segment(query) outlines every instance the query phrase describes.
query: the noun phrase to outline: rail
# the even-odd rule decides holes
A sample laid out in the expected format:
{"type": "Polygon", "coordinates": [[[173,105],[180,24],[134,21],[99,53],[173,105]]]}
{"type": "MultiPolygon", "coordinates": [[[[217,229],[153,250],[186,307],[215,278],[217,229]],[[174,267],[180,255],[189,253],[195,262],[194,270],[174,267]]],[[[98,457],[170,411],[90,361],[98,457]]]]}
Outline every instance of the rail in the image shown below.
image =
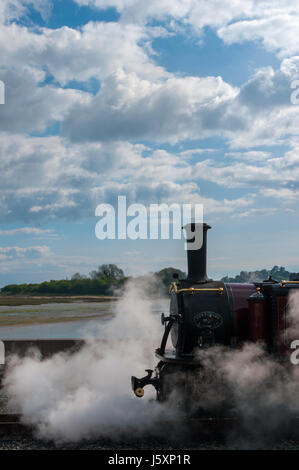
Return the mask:
{"type": "Polygon", "coordinates": [[[6,436],[14,436],[14,437],[18,435],[23,436],[26,434],[32,434],[32,429],[28,426],[21,422],[21,415],[17,414],[0,414],[0,435],[2,439],[6,436]]]}

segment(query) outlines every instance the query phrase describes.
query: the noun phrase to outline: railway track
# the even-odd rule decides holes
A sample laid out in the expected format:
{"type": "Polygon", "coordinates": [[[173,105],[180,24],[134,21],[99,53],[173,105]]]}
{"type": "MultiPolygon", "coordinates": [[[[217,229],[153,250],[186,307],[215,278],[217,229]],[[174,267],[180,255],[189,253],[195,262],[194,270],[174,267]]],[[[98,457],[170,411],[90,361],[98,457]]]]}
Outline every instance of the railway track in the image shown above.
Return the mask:
{"type": "MultiPolygon", "coordinates": [[[[250,441],[252,438],[255,443],[256,438],[254,429],[244,429],[239,420],[235,418],[186,418],[175,422],[163,421],[155,424],[161,429],[172,429],[177,431],[169,432],[167,436],[159,431],[146,433],[141,437],[138,432],[134,438],[133,434],[127,441],[122,438],[119,445],[123,447],[127,444],[129,445],[132,439],[145,445],[157,440],[161,445],[165,445],[169,444],[174,445],[178,444],[182,446],[186,445],[193,446],[204,443],[215,442],[224,443],[229,440],[233,442],[241,439],[250,441]]],[[[0,415],[0,442],[13,441],[19,441],[28,439],[34,442],[35,438],[34,428],[22,423],[20,414],[4,413],[0,415]]],[[[299,417],[290,421],[288,425],[270,434],[269,442],[289,441],[293,443],[299,443],[299,417]]],[[[91,439],[91,443],[96,440],[100,445],[107,445],[109,438],[102,438],[99,434],[98,438],[91,439]]],[[[119,444],[114,438],[111,442],[115,447],[119,444]]]]}
{"type": "Polygon", "coordinates": [[[30,427],[26,426],[25,424],[21,422],[21,416],[18,414],[0,414],[0,438],[14,436],[23,436],[30,433],[31,431],[30,427]]]}

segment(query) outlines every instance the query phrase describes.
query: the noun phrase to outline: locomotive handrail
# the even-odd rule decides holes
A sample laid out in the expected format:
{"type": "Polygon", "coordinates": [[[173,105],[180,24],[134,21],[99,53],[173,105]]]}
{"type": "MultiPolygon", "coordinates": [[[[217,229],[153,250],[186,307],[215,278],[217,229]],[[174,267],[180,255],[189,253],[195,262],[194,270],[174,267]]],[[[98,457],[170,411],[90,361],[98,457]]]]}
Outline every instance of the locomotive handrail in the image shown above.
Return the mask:
{"type": "Polygon", "coordinates": [[[289,281],[284,280],[286,281],[281,281],[280,287],[285,287],[285,285],[290,284],[299,284],[299,281],[293,281],[289,280],[289,281]]]}
{"type": "Polygon", "coordinates": [[[224,289],[221,287],[217,288],[186,288],[180,289],[176,292],[190,292],[192,295],[194,292],[203,291],[211,291],[218,292],[221,296],[223,293],[224,289]]]}
{"type": "Polygon", "coordinates": [[[210,292],[212,291],[217,292],[221,295],[223,294],[224,288],[221,287],[217,288],[186,288],[178,289],[176,283],[171,283],[169,290],[169,293],[172,293],[173,291],[177,293],[186,292],[188,292],[192,294],[195,292],[201,292],[206,291],[210,292]]]}

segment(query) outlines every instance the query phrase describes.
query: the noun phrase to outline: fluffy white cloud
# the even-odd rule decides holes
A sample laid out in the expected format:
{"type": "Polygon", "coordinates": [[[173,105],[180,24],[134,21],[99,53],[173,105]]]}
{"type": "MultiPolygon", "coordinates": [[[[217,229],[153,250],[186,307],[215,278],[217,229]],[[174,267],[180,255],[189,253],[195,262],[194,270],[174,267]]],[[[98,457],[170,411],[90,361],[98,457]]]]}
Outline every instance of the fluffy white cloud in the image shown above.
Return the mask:
{"type": "Polygon", "coordinates": [[[257,41],[263,44],[265,48],[282,56],[290,56],[299,52],[299,39],[297,34],[299,25],[299,5],[298,0],[168,0],[152,0],[148,3],[141,0],[75,0],[79,5],[91,5],[101,9],[114,6],[122,15],[122,20],[126,22],[145,23],[153,19],[168,21],[171,28],[181,27],[185,25],[192,26],[196,34],[203,36],[205,27],[212,27],[224,41],[229,44],[245,41],[257,41]]]}
{"type": "Polygon", "coordinates": [[[271,67],[259,70],[239,89],[233,87],[218,77],[170,77],[164,80],[152,81],[141,79],[135,74],[126,74],[123,70],[119,70],[103,81],[102,87],[98,94],[86,104],[73,105],[62,127],[63,133],[73,141],[140,140],[148,139],[152,140],[174,142],[186,139],[198,139],[219,135],[225,137],[233,148],[247,148],[263,145],[273,145],[292,135],[297,135],[299,119],[299,107],[291,103],[290,63],[283,62],[280,70],[274,71],[271,67]]]}
{"type": "Polygon", "coordinates": [[[216,155],[212,158],[211,149],[205,154],[201,148],[186,152],[173,153],[160,149],[154,150],[143,145],[126,142],[70,144],[59,137],[32,138],[2,134],[0,138],[1,157],[0,162],[0,196],[1,222],[22,221],[27,222],[57,218],[78,220],[94,216],[95,207],[102,202],[116,203],[118,195],[125,194],[129,203],[138,201],[145,204],[166,202],[187,203],[202,203],[206,213],[241,213],[245,208],[252,209],[256,203],[256,191],[266,198],[277,197],[289,203],[296,200],[298,195],[299,167],[299,148],[295,141],[292,149],[278,157],[273,158],[261,151],[245,151],[245,159],[242,152],[233,152],[234,158],[227,157],[225,162],[219,162],[216,155]],[[201,191],[200,187],[203,180],[228,188],[243,188],[243,195],[215,198],[201,191]]]}
{"type": "Polygon", "coordinates": [[[49,257],[51,254],[51,250],[46,246],[37,246],[22,248],[24,247],[0,247],[0,260],[12,260],[22,258],[26,258],[31,259],[49,257]]]}
{"type": "MultiPolygon", "coordinates": [[[[54,122],[63,120],[63,133],[74,141],[130,140],[148,139],[173,142],[186,139],[196,139],[219,135],[228,139],[232,147],[251,147],[279,142],[285,135],[296,135],[298,126],[298,107],[290,105],[291,81],[298,72],[298,57],[289,58],[283,61],[280,70],[275,71],[270,68],[259,70],[239,90],[226,83],[219,77],[176,77],[155,64],[150,54],[150,43],[153,37],[166,34],[165,29],[135,23],[131,21],[88,23],[79,30],[66,27],[55,29],[40,28],[36,31],[16,24],[8,24],[0,26],[0,51],[2,67],[0,77],[6,84],[6,105],[0,109],[0,129],[15,132],[41,131],[54,122]],[[60,84],[65,84],[72,80],[86,81],[95,76],[101,83],[101,89],[95,97],[77,90],[66,89],[44,83],[40,85],[47,76],[46,71],[60,84]]],[[[225,3],[218,2],[166,1],[160,2],[116,2],[115,6],[123,13],[130,11],[144,12],[146,18],[154,16],[161,17],[168,16],[188,22],[192,18],[199,28],[209,24],[228,28],[242,17],[262,18],[281,13],[281,6],[276,2],[262,1],[259,6],[255,1],[225,3]],[[219,14],[214,14],[216,7],[219,14]]],[[[105,8],[114,2],[100,2],[97,6],[105,8]]],[[[296,12],[295,2],[288,11],[296,12]]]]}
{"type": "MultiPolygon", "coordinates": [[[[277,194],[286,199],[292,199],[294,195],[292,186],[298,186],[299,176],[299,146],[295,144],[293,148],[281,156],[258,161],[258,163],[254,158],[252,162],[246,161],[242,158],[242,153],[238,151],[239,160],[220,164],[212,159],[206,159],[199,162],[194,165],[193,173],[194,177],[211,181],[219,185],[231,188],[244,187],[253,187],[261,190],[263,195],[271,197],[277,194]],[[278,187],[283,185],[283,189],[278,187]],[[290,188],[286,187],[288,184],[290,188]]],[[[249,153],[245,152],[245,156],[249,153]]]]}
{"type": "Polygon", "coordinates": [[[5,105],[1,106],[0,111],[0,130],[4,131],[26,133],[24,132],[43,131],[50,125],[62,120],[67,113],[70,107],[79,102],[82,104],[89,100],[89,94],[73,89],[64,89],[49,85],[39,86],[44,79],[44,73],[26,66],[23,70],[19,69],[0,70],[0,78],[5,84],[5,105]]]}
{"type": "Polygon", "coordinates": [[[52,218],[76,219],[93,217],[96,206],[103,202],[116,202],[118,195],[123,194],[127,195],[129,203],[138,201],[144,204],[166,202],[183,202],[204,203],[206,212],[233,212],[241,207],[252,205],[253,197],[231,198],[217,200],[200,193],[200,189],[194,177],[194,167],[189,163],[190,153],[173,154],[162,150],[153,150],[142,145],[135,145],[125,142],[102,144],[81,144],[71,145],[59,137],[30,138],[1,134],[0,139],[1,156],[0,163],[0,205],[2,222],[21,220],[26,222],[52,218]]]}
{"type": "MultiPolygon", "coordinates": [[[[203,179],[228,188],[253,188],[296,192],[297,188],[272,188],[283,177],[288,185],[295,184],[298,175],[295,151],[279,158],[271,158],[269,151],[254,150],[256,146],[288,143],[298,132],[299,107],[291,104],[291,80],[298,72],[298,55],[283,61],[280,70],[269,68],[259,70],[239,89],[227,83],[220,77],[199,77],[177,76],[156,65],[152,57],[151,44],[153,37],[167,34],[166,28],[144,25],[151,18],[167,19],[167,28],[174,30],[178,24],[191,24],[200,36],[205,26],[212,26],[227,43],[246,39],[263,40],[266,47],[279,51],[275,44],[270,45],[270,29],[262,39],[257,33],[256,22],[270,22],[281,13],[281,4],[275,1],[236,1],[232,3],[216,1],[166,0],[148,2],[103,0],[96,5],[101,8],[115,6],[123,14],[119,23],[89,23],[77,30],[66,27],[56,29],[40,28],[32,29],[9,23],[9,12],[0,28],[1,79],[6,83],[6,105],[0,108],[0,201],[1,219],[7,221],[17,220],[30,221],[42,218],[79,218],[93,215],[95,205],[104,201],[114,201],[118,194],[127,194],[132,201],[149,202],[173,201],[178,202],[203,202],[208,212],[235,212],[255,204],[252,193],[241,197],[213,199],[200,192],[199,183],[203,179]],[[148,140],[173,143],[190,139],[222,136],[236,152],[228,152],[225,165],[205,156],[200,149],[197,153],[197,163],[190,164],[191,151],[176,154],[127,142],[148,140]],[[101,87],[96,95],[61,87],[71,80],[87,81],[95,76],[101,87]],[[55,122],[61,123],[64,138],[56,137],[29,138],[15,133],[42,131],[55,122]],[[244,37],[240,37],[239,24],[245,24],[244,37]]],[[[19,0],[16,4],[15,17],[23,15],[29,2],[19,0]]],[[[297,16],[297,2],[289,2],[289,6],[283,3],[287,16],[292,10],[295,23],[297,16]]],[[[279,52],[285,48],[283,30],[279,52]]],[[[295,53],[297,35],[289,49],[295,53]]],[[[44,2],[35,1],[35,6],[41,9],[44,2]]]]}
{"type": "Polygon", "coordinates": [[[266,49],[277,54],[281,57],[290,56],[299,52],[299,42],[297,33],[299,26],[299,6],[297,1],[294,11],[290,1],[290,5],[282,5],[266,10],[267,5],[264,6],[264,10],[261,8],[259,12],[259,16],[254,18],[241,20],[231,24],[227,24],[218,30],[218,35],[226,44],[240,43],[247,41],[252,41],[261,42],[266,49]]]}
{"type": "Polygon", "coordinates": [[[142,77],[155,78],[167,76],[165,70],[155,64],[148,54],[148,45],[153,37],[166,35],[164,28],[146,28],[136,25],[111,22],[89,22],[80,29],[74,29],[67,27],[55,29],[39,28],[35,30],[20,26],[14,23],[0,27],[0,46],[1,66],[10,69],[17,64],[18,70],[28,67],[48,72],[61,84],[65,84],[72,80],[85,81],[93,77],[101,80],[116,70],[120,67],[124,68],[127,72],[136,72],[142,77]]]}
{"type": "MultiPolygon", "coordinates": [[[[127,74],[120,70],[103,81],[103,85],[98,95],[87,104],[82,106],[74,106],[63,124],[63,133],[74,141],[136,140],[145,139],[174,142],[189,138],[202,138],[219,132],[220,115],[216,121],[213,116],[225,109],[237,95],[238,90],[226,83],[219,77],[207,77],[203,78],[195,77],[172,77],[165,80],[155,82],[141,79],[135,74],[127,74]]],[[[221,125],[225,128],[225,122],[221,125]]]]}

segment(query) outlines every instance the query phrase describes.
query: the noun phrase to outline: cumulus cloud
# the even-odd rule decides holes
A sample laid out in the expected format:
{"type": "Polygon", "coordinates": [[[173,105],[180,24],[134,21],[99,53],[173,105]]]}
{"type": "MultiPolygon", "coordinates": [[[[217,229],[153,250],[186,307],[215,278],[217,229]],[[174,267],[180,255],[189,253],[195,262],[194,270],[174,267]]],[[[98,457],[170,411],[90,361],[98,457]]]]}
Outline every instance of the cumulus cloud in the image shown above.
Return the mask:
{"type": "Polygon", "coordinates": [[[271,8],[270,2],[261,2],[265,4],[260,10],[257,5],[258,17],[247,19],[243,19],[230,24],[225,25],[218,30],[218,35],[226,44],[240,43],[247,41],[254,41],[262,43],[265,48],[269,51],[277,53],[281,57],[289,56],[298,53],[299,49],[299,43],[297,34],[299,23],[299,9],[298,2],[280,2],[282,5],[274,5],[274,8],[271,8]],[[268,3],[269,11],[267,12],[265,3],[268,3]]]}
{"type": "MultiPolygon", "coordinates": [[[[91,22],[80,28],[29,28],[8,21],[23,16],[31,5],[44,14],[47,2],[39,1],[15,0],[14,13],[9,13],[8,2],[3,2],[0,32],[1,78],[6,84],[6,104],[0,112],[0,199],[1,221],[23,220],[27,223],[45,218],[83,218],[93,215],[95,206],[101,202],[114,202],[118,194],[126,194],[131,202],[202,202],[209,213],[251,211],[255,198],[251,188],[256,188],[266,197],[279,194],[286,201],[297,199],[298,162],[296,145],[291,143],[298,130],[299,107],[290,104],[291,80],[298,75],[298,55],[284,59],[279,70],[264,68],[257,71],[239,88],[231,86],[220,77],[194,77],[171,74],[155,63],[151,43],[154,38],[174,33],[178,25],[189,25],[201,37],[205,27],[210,26],[228,43],[250,39],[264,42],[265,47],[285,55],[284,29],[281,33],[280,46],[270,45],[271,32],[265,25],[277,18],[283,8],[287,16],[292,11],[294,23],[297,17],[297,2],[284,3],[251,0],[233,2],[183,0],[142,2],[131,0],[77,1],[101,8],[114,7],[122,14],[119,22],[91,22]],[[179,152],[151,148],[135,142],[151,141],[173,143],[221,136],[231,147],[223,164],[203,150],[179,152]],[[229,198],[215,198],[199,191],[202,179],[227,188],[250,188],[249,192],[229,198]],[[100,88],[96,95],[69,88],[71,80],[87,82],[95,77],[100,88]],[[27,137],[20,134],[45,131],[52,123],[60,123],[63,137],[27,137]],[[291,151],[274,158],[268,150],[255,149],[259,146],[282,144],[293,144],[291,151]],[[265,37],[258,36],[256,22],[262,22],[265,28],[265,37]],[[154,27],[148,22],[154,19],[164,20],[163,26],[154,27]],[[244,38],[238,28],[240,24],[244,25],[244,38]]],[[[295,54],[297,35],[292,34],[291,53],[295,54]]],[[[283,28],[286,19],[282,16],[279,21],[283,28]]]]}
{"type": "MultiPolygon", "coordinates": [[[[155,64],[149,53],[150,49],[149,44],[154,37],[168,34],[160,27],[145,28],[132,24],[128,25],[117,23],[91,22],[78,29],[65,27],[54,29],[37,27],[33,29],[14,23],[0,24],[0,54],[1,58],[0,79],[5,83],[6,95],[6,106],[1,108],[0,119],[0,129],[12,132],[41,132],[54,123],[63,120],[70,107],[79,102],[86,103],[90,98],[89,93],[74,88],[73,82],[83,82],[87,90],[89,80],[93,78],[100,88],[101,81],[120,67],[129,72],[137,73],[139,77],[146,77],[153,81],[168,76],[164,68],[155,64]]],[[[20,7],[18,15],[22,16],[23,9],[20,7]]]]}
{"type": "MultiPolygon", "coordinates": [[[[153,38],[169,34],[165,28],[141,24],[134,20],[134,15],[127,14],[131,21],[89,23],[78,29],[64,27],[56,29],[42,28],[35,30],[15,24],[2,25],[0,29],[0,51],[2,66],[0,77],[7,85],[7,104],[0,116],[1,129],[16,132],[41,131],[54,122],[62,121],[64,134],[74,141],[139,140],[149,139],[171,142],[187,139],[195,139],[221,135],[227,138],[233,148],[274,144],[286,136],[297,134],[298,107],[291,105],[291,81],[298,71],[298,56],[290,57],[283,61],[280,70],[269,68],[259,70],[239,89],[225,83],[221,77],[177,77],[155,63],[151,43],[153,38]],[[95,77],[101,87],[96,96],[57,86],[67,84],[72,80],[85,82],[95,77]],[[53,78],[55,85],[48,83],[49,76],[53,78]],[[14,70],[17,62],[18,73],[14,70]]],[[[113,5],[122,13],[133,11],[145,14],[146,18],[174,18],[188,23],[192,18],[200,30],[208,25],[215,27],[229,28],[242,18],[267,18],[280,13],[282,7],[275,3],[248,1],[230,5],[216,1],[211,2],[187,0],[183,2],[140,2],[133,0],[129,2],[100,2],[94,6],[104,8],[113,5]],[[213,14],[217,6],[217,15],[213,14]]],[[[297,14],[295,2],[290,9],[283,5],[286,10],[297,14]]]]}
{"type": "Polygon", "coordinates": [[[296,136],[298,131],[299,111],[299,106],[294,106],[291,102],[291,81],[289,73],[289,69],[283,60],[280,70],[274,70],[270,67],[258,70],[240,89],[238,95],[229,104],[226,108],[222,110],[218,108],[217,112],[219,117],[215,122],[221,132],[222,128],[232,148],[247,148],[265,145],[271,146],[277,144],[281,144],[284,139],[287,143],[291,135],[296,136]]]}
{"type": "Polygon", "coordinates": [[[261,151],[245,151],[244,158],[242,152],[227,152],[235,156],[222,162],[208,149],[207,154],[201,149],[178,152],[155,149],[148,146],[126,142],[90,143],[71,144],[60,137],[38,137],[10,136],[2,132],[0,136],[1,151],[0,170],[0,194],[1,222],[7,222],[19,220],[28,222],[59,218],[76,220],[93,216],[96,205],[105,202],[116,204],[118,195],[122,194],[126,195],[129,203],[137,201],[144,204],[167,202],[204,204],[205,213],[241,213],[254,207],[256,200],[256,191],[266,198],[276,197],[288,203],[296,200],[298,195],[299,166],[298,161],[298,146],[295,141],[291,150],[274,158],[261,151]],[[201,181],[208,181],[227,188],[243,188],[243,196],[216,198],[200,190],[201,181]]]}
{"type": "Polygon", "coordinates": [[[90,103],[82,106],[74,106],[63,124],[63,133],[74,141],[134,140],[143,139],[166,141],[176,141],[201,135],[202,137],[209,131],[210,135],[216,132],[218,126],[209,119],[209,114],[223,107],[236,96],[238,91],[218,77],[186,77],[182,78],[172,77],[164,81],[154,82],[140,79],[136,74],[127,74],[120,70],[105,80],[99,93],[90,103]]]}
{"type": "Polygon", "coordinates": [[[116,203],[118,194],[126,194],[129,203],[138,201],[145,204],[167,202],[185,203],[190,202],[204,203],[206,212],[231,212],[252,203],[252,197],[217,199],[202,194],[193,173],[196,168],[189,163],[190,153],[171,153],[161,149],[155,150],[143,145],[125,142],[101,144],[71,144],[58,137],[46,137],[40,138],[16,136],[12,139],[10,135],[1,133],[0,140],[2,157],[0,161],[0,196],[1,222],[21,220],[26,222],[52,218],[74,219],[87,218],[94,215],[95,206],[103,202],[116,203]]]}
{"type": "Polygon", "coordinates": [[[292,149],[276,157],[268,157],[257,160],[254,152],[252,162],[248,158],[248,152],[245,152],[245,159],[242,152],[235,152],[233,161],[227,161],[220,163],[211,158],[195,163],[193,170],[194,177],[204,179],[229,188],[252,187],[258,189],[261,195],[268,197],[276,197],[286,200],[290,202],[298,197],[299,159],[299,148],[298,144],[293,143],[292,149]]]}
{"type": "Polygon", "coordinates": [[[5,106],[1,106],[0,119],[0,129],[3,131],[26,133],[24,132],[43,131],[52,124],[63,119],[69,109],[74,103],[88,101],[89,95],[81,91],[72,89],[64,89],[49,85],[40,86],[46,75],[41,71],[26,66],[23,70],[19,69],[0,70],[0,78],[5,84],[5,106]]]}
{"type": "Polygon", "coordinates": [[[188,139],[199,139],[221,135],[227,140],[232,148],[248,148],[257,146],[278,144],[298,132],[299,108],[291,103],[291,83],[289,73],[290,65],[283,62],[281,68],[275,71],[270,67],[259,70],[239,89],[223,81],[221,77],[179,77],[171,76],[164,80],[152,81],[142,79],[135,74],[127,74],[123,70],[119,70],[103,81],[101,90],[89,101],[83,104],[79,103],[70,109],[68,115],[62,125],[62,133],[73,141],[142,140],[146,139],[172,143],[188,139]]]}
{"type": "Polygon", "coordinates": [[[153,0],[147,3],[140,0],[75,0],[79,5],[90,5],[101,9],[110,7],[114,7],[121,13],[123,22],[149,23],[153,18],[168,22],[170,28],[175,29],[186,25],[193,28],[194,34],[204,38],[204,28],[208,27],[213,28],[221,39],[227,44],[238,43],[245,41],[255,41],[263,45],[267,50],[272,51],[281,56],[289,56],[298,53],[299,49],[298,29],[299,25],[299,6],[297,0],[236,0],[232,2],[228,0],[153,0]]]}
{"type": "Polygon", "coordinates": [[[168,34],[161,28],[146,28],[136,25],[111,22],[89,22],[80,29],[73,29],[65,26],[57,29],[39,28],[33,30],[13,23],[0,28],[0,44],[1,66],[10,69],[18,63],[18,70],[28,67],[45,71],[63,86],[72,80],[85,81],[93,77],[100,80],[108,76],[121,66],[128,72],[136,72],[140,77],[155,78],[167,76],[166,70],[155,64],[149,55],[147,46],[154,37],[168,34]]]}
{"type": "Polygon", "coordinates": [[[49,247],[45,246],[34,246],[30,247],[25,247],[27,248],[19,247],[0,247],[0,259],[2,260],[13,259],[11,260],[22,258],[34,259],[37,258],[49,257],[51,254],[49,247]]]}
{"type": "Polygon", "coordinates": [[[95,207],[99,204],[105,202],[116,204],[118,195],[123,194],[127,196],[128,203],[137,202],[145,204],[167,202],[204,204],[205,213],[238,213],[252,208],[256,201],[256,190],[265,197],[278,196],[287,202],[295,201],[298,193],[298,147],[294,141],[292,150],[274,158],[262,152],[245,151],[245,158],[242,152],[233,152],[234,158],[227,157],[224,162],[218,161],[217,152],[213,155],[209,148],[207,154],[201,149],[178,152],[152,148],[148,146],[126,142],[88,143],[71,144],[66,140],[59,137],[35,137],[13,136],[3,133],[0,136],[1,157],[0,162],[0,194],[1,222],[25,221],[29,223],[47,219],[83,219],[94,216],[95,207]],[[243,188],[243,195],[216,198],[200,190],[202,180],[228,188],[243,188]]]}

